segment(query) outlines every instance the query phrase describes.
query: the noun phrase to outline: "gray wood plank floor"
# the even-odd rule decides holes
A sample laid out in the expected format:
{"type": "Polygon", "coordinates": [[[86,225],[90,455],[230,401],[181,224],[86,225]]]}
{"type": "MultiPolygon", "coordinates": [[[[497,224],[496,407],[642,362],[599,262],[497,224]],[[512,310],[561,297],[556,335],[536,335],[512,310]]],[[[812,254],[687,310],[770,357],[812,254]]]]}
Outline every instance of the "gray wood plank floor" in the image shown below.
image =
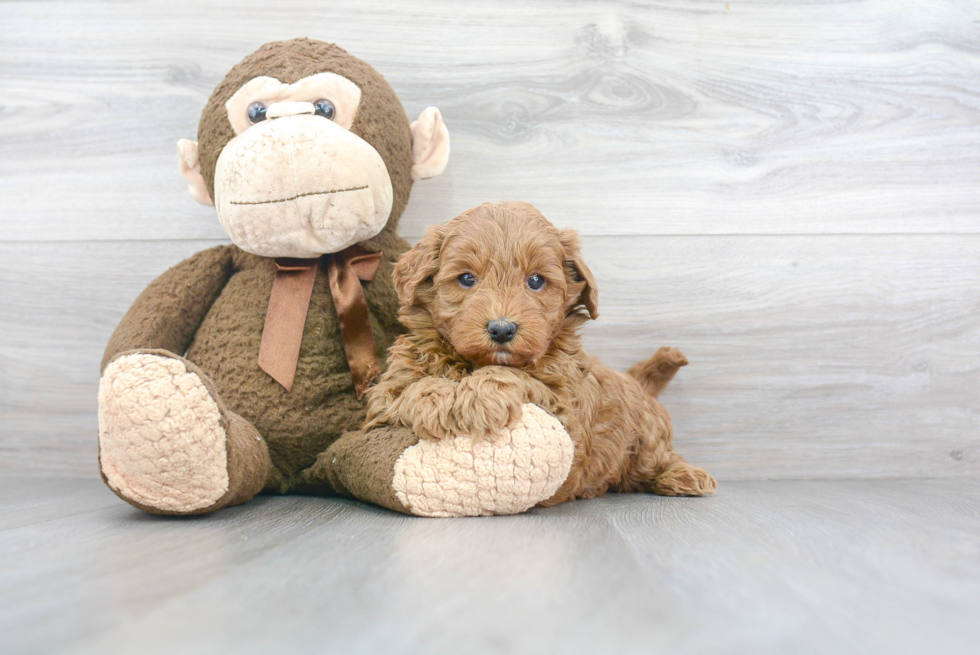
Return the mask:
{"type": "Polygon", "coordinates": [[[980,4],[974,0],[753,1],[463,0],[203,1],[3,1],[0,10],[0,653],[599,653],[976,653],[980,639],[980,117],[980,4]],[[691,360],[662,398],[675,419],[680,450],[722,480],[718,496],[704,500],[615,495],[508,518],[416,520],[349,500],[269,496],[206,518],[160,519],[131,509],[100,484],[95,466],[97,364],[111,331],[141,289],[169,265],[225,239],[212,210],[193,204],[176,172],[175,141],[194,135],[204,101],[229,67],[264,42],[298,36],[335,41],[383,71],[413,116],[430,104],[441,108],[452,134],[453,154],[445,176],[417,185],[400,231],[409,239],[481,201],[530,200],[557,224],[579,228],[599,283],[602,317],[586,331],[589,350],[621,370],[665,343],[681,348],[691,360]]]}
{"type": "Polygon", "coordinates": [[[269,497],[207,517],[171,519],[150,516],[123,504],[96,480],[0,480],[0,651],[7,653],[411,653],[975,653],[980,636],[980,480],[863,481],[747,481],[723,485],[715,498],[689,499],[614,495],[512,517],[437,520],[409,518],[353,501],[298,497],[269,497]]]}

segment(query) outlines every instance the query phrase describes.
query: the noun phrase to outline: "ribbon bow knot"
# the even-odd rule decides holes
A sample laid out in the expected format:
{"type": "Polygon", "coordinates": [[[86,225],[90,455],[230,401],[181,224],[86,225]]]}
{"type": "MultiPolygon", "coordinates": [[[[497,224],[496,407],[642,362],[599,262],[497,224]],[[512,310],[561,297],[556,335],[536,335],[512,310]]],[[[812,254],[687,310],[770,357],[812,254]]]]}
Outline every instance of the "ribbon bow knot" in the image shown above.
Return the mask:
{"type": "Polygon", "coordinates": [[[288,391],[292,389],[309,305],[320,259],[325,259],[330,290],[337,314],[340,331],[358,399],[362,398],[370,384],[381,372],[376,346],[370,324],[370,316],[361,282],[373,281],[380,263],[381,253],[368,251],[359,246],[352,246],[342,251],[311,259],[277,258],[276,263],[278,271],[274,280],[263,331],[258,360],[258,365],[288,391]]]}

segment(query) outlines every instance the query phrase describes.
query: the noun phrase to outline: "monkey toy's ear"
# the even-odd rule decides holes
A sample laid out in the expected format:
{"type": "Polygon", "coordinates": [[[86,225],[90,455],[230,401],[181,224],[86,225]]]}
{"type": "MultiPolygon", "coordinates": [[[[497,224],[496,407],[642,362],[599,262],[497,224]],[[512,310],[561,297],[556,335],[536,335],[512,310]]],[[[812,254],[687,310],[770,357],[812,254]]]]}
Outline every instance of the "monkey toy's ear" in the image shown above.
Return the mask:
{"type": "Polygon", "coordinates": [[[436,177],[444,171],[448,161],[450,149],[449,133],[442,119],[440,111],[434,107],[428,107],[422,112],[417,120],[411,123],[411,129],[413,140],[413,158],[412,177],[414,181],[436,177]]]}
{"type": "Polygon", "coordinates": [[[180,139],[177,144],[179,158],[178,165],[179,172],[188,184],[188,190],[192,198],[205,205],[214,205],[213,201],[208,192],[207,187],[201,174],[198,152],[198,142],[185,139],[180,139]]]}

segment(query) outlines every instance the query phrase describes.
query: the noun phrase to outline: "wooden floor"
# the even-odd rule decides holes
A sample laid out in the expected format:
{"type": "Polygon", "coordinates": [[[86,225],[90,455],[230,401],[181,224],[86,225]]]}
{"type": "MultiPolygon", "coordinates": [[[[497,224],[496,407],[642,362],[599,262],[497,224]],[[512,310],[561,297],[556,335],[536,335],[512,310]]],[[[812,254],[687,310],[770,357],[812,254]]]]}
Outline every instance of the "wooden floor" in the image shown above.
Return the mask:
{"type": "Polygon", "coordinates": [[[128,507],[95,480],[23,481],[0,479],[0,652],[7,653],[600,653],[976,653],[980,631],[980,481],[748,481],[725,484],[714,499],[675,499],[647,496],[608,496],[517,516],[486,519],[417,519],[347,500],[273,496],[205,518],[157,518],[128,507]]]}
{"type": "Polygon", "coordinates": [[[980,5],[977,0],[423,0],[276,0],[6,0],[0,3],[0,653],[481,653],[978,653],[980,638],[980,5]],[[408,239],[484,200],[527,200],[560,226],[578,228],[598,283],[601,317],[585,329],[588,350],[622,371],[663,344],[679,347],[692,360],[662,397],[675,422],[678,450],[721,480],[716,498],[607,497],[509,518],[418,521],[350,501],[269,497],[207,518],[166,520],[139,513],[112,496],[98,481],[96,396],[102,350],[130,303],[155,276],[199,250],[228,241],[211,208],[194,204],[176,170],[175,142],[195,136],[201,109],[227,69],[264,42],[300,36],[335,41],[385,74],[411,115],[438,105],[452,134],[452,156],[444,176],[416,185],[399,230],[408,239]]]}

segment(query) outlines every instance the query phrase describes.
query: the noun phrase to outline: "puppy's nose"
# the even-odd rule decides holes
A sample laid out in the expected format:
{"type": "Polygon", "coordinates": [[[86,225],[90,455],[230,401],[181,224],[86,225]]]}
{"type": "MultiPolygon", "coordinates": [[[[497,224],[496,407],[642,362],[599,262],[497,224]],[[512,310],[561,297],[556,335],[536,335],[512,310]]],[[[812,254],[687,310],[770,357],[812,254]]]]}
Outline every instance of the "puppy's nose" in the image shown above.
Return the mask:
{"type": "Polygon", "coordinates": [[[506,320],[492,320],[487,325],[487,330],[491,338],[494,342],[502,344],[511,341],[514,337],[518,328],[517,324],[506,320]]]}

